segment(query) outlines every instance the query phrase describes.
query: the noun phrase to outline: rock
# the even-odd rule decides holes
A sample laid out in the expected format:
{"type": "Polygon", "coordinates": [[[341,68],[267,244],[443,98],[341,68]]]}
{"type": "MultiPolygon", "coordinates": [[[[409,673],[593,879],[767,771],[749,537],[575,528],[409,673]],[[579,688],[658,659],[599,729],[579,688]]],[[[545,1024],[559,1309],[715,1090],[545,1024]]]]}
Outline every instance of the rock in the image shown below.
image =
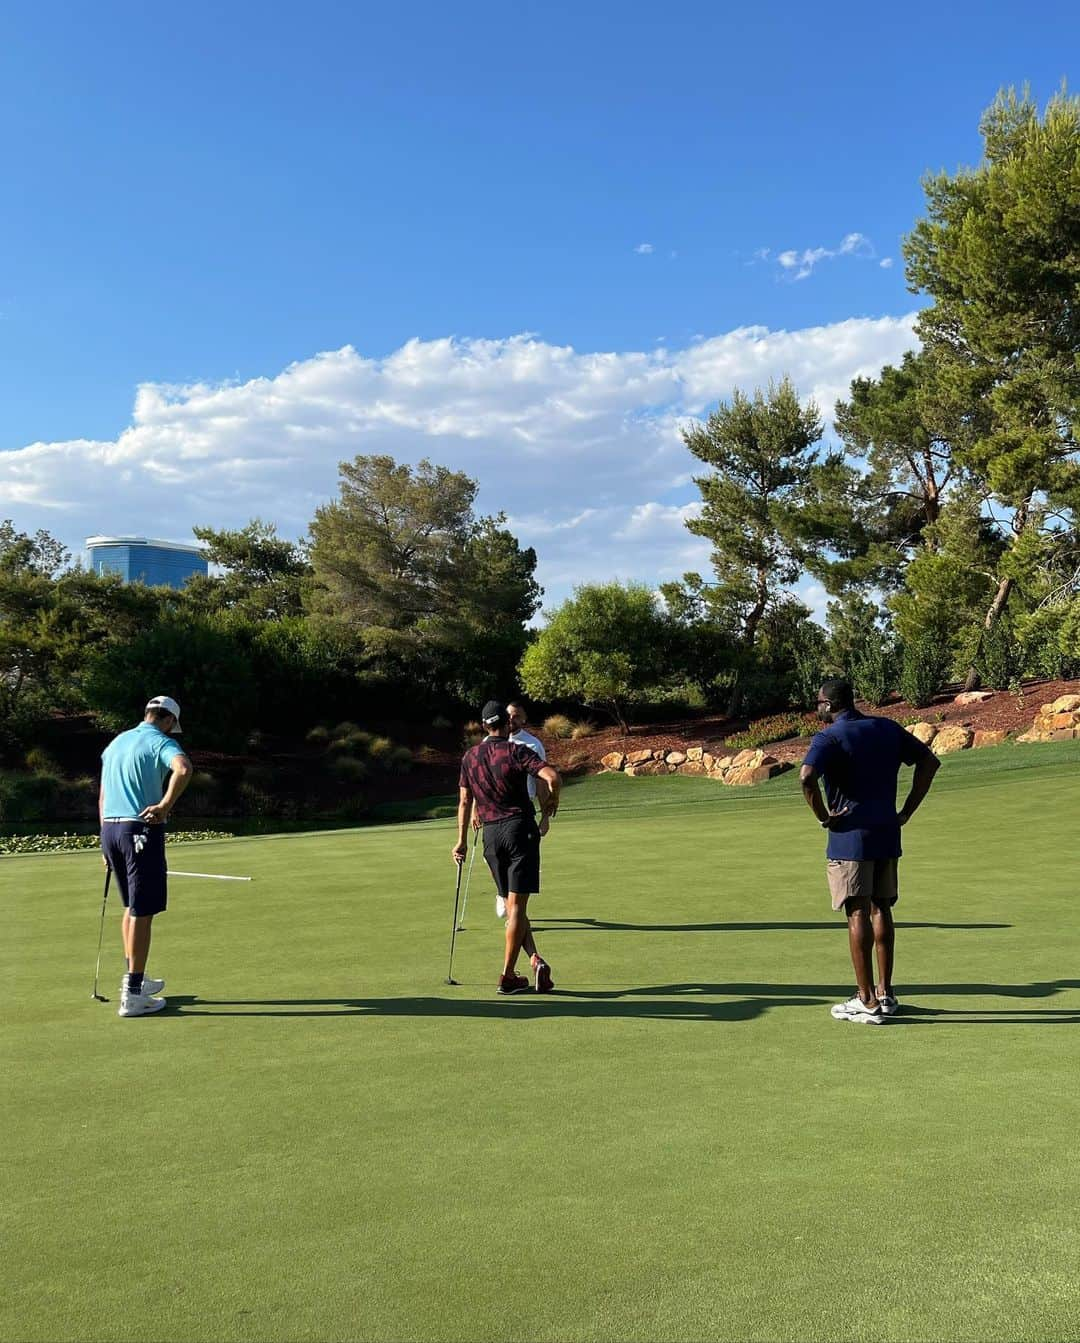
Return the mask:
{"type": "Polygon", "coordinates": [[[970,728],[958,725],[944,726],[935,736],[931,745],[932,751],[939,756],[967,749],[971,746],[974,734],[970,728]]]}
{"type": "Polygon", "coordinates": [[[715,763],[715,768],[722,772],[732,767],[735,757],[730,755],[718,759],[715,763]]]}
{"type": "Polygon", "coordinates": [[[638,770],[640,767],[636,765],[626,765],[623,771],[624,775],[632,778],[637,776],[638,770]]]}
{"type": "Polygon", "coordinates": [[[605,770],[616,772],[621,771],[626,761],[625,755],[621,752],[613,751],[601,757],[600,763],[605,770]]]}
{"type": "Polygon", "coordinates": [[[1066,712],[1075,712],[1080,711],[1080,694],[1067,694],[1060,697],[1049,706],[1051,711],[1055,713],[1066,712]]]}
{"type": "Polygon", "coordinates": [[[1080,729],[1074,727],[1051,730],[1049,734],[1050,740],[1071,740],[1080,737],[1080,729]]]}
{"type": "Polygon", "coordinates": [[[706,775],[706,770],[704,764],[700,761],[690,760],[678,767],[678,773],[681,775],[706,775]]]}
{"type": "Polygon", "coordinates": [[[1027,743],[1044,741],[1048,739],[1047,735],[1034,729],[1032,729],[1027,732],[1020,735],[1015,739],[1019,743],[1027,743]]]}
{"type": "Polygon", "coordinates": [[[759,750],[754,750],[746,749],[736,754],[730,763],[732,767],[738,769],[755,766],[760,763],[763,753],[759,750]]]}
{"type": "Polygon", "coordinates": [[[708,752],[703,752],[701,759],[706,771],[711,773],[717,762],[715,757],[708,752]]]}
{"type": "Polygon", "coordinates": [[[783,766],[775,760],[772,764],[760,764],[754,767],[744,767],[731,770],[723,781],[727,784],[733,786],[751,786],[767,780],[783,772],[783,766]]]}
{"type": "Polygon", "coordinates": [[[926,722],[919,722],[908,728],[908,729],[914,737],[925,745],[929,745],[937,734],[939,729],[937,725],[926,722]]]}
{"type": "Polygon", "coordinates": [[[980,749],[984,747],[1000,745],[1007,739],[1007,732],[1000,730],[976,730],[972,744],[972,749],[980,749]]]}
{"type": "Polygon", "coordinates": [[[688,758],[687,754],[681,751],[675,750],[667,753],[664,757],[667,764],[673,766],[679,766],[685,764],[688,758]]]}
{"type": "Polygon", "coordinates": [[[704,758],[704,748],[697,746],[690,746],[686,752],[687,760],[691,762],[702,762],[704,758]]]}
{"type": "Polygon", "coordinates": [[[955,697],[953,702],[958,705],[966,705],[982,703],[993,697],[994,692],[991,690],[974,690],[972,691],[962,692],[955,697]]]}
{"type": "Polygon", "coordinates": [[[636,767],[636,776],[648,776],[665,775],[671,772],[670,768],[664,761],[652,759],[636,767]]]}
{"type": "Polygon", "coordinates": [[[651,749],[631,751],[626,756],[626,765],[639,765],[652,759],[653,753],[651,749]]]}
{"type": "Polygon", "coordinates": [[[1074,727],[1076,715],[1071,712],[1056,712],[1049,717],[1046,726],[1051,731],[1074,727]]]}

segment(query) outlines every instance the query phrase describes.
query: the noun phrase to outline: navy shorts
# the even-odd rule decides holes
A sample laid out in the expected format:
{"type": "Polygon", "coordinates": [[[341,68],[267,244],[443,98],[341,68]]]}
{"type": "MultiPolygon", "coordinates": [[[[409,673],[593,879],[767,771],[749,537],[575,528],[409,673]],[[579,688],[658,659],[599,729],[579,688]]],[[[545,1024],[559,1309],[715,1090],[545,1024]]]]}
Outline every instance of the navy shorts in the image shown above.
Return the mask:
{"type": "Polygon", "coordinates": [[[505,899],[510,892],[522,895],[536,893],[540,888],[540,834],[534,817],[525,815],[494,822],[486,822],[483,827],[484,856],[494,879],[499,894],[505,899]]]}
{"type": "Polygon", "coordinates": [[[165,910],[167,903],[167,876],[164,825],[124,820],[120,821],[103,821],[101,829],[101,844],[103,853],[112,871],[123,905],[136,917],[155,915],[165,910]]]}

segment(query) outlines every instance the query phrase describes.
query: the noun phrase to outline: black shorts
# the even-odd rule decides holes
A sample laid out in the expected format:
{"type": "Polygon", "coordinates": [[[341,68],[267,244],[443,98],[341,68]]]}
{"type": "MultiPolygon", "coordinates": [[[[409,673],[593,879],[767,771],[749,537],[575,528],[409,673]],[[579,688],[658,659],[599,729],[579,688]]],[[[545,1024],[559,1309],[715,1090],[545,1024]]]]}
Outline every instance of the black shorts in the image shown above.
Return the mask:
{"type": "Polygon", "coordinates": [[[505,899],[510,892],[522,895],[537,893],[540,888],[540,835],[534,816],[520,816],[494,822],[486,822],[483,827],[484,856],[494,879],[499,895],[505,899]]]}
{"type": "Polygon", "coordinates": [[[167,876],[164,825],[135,821],[104,821],[101,828],[101,844],[103,853],[110,866],[123,905],[136,917],[155,915],[165,910],[167,903],[167,876]]]}

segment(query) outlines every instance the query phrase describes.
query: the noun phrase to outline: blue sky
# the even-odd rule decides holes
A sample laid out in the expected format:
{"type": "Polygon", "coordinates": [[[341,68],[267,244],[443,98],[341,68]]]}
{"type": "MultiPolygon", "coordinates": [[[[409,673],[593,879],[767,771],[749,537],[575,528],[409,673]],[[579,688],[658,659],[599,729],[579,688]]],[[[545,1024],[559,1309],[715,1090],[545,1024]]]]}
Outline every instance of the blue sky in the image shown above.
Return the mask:
{"type": "Polygon", "coordinates": [[[334,491],[336,461],[365,450],[444,461],[479,476],[486,509],[505,509],[540,554],[550,597],[607,564],[625,577],[664,577],[697,558],[680,524],[694,493],[676,425],[743,385],[793,369],[801,389],[829,401],[854,373],[896,358],[912,341],[899,240],[922,209],[921,174],[978,159],[977,117],[1001,84],[1029,82],[1041,103],[1067,78],[1080,43],[1077,6],[1048,0],[1030,22],[1007,3],[868,5],[567,3],[376,6],[343,3],[99,4],[8,4],[0,44],[0,98],[5,136],[0,262],[0,515],[55,531],[75,546],[91,530],[151,530],[180,540],[194,522],[232,526],[258,511],[297,535],[315,503],[334,491]]]}

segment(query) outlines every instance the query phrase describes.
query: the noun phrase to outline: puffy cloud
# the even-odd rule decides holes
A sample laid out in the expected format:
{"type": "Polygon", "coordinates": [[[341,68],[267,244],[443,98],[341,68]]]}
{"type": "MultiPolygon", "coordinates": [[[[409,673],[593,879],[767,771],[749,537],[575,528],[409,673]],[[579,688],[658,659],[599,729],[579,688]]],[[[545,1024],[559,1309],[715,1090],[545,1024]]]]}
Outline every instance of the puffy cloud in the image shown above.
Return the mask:
{"type": "Polygon", "coordinates": [[[653,253],[655,249],[653,244],[648,242],[642,242],[634,248],[635,253],[642,255],[648,255],[653,253]]]}
{"type": "Polygon", "coordinates": [[[189,538],[192,524],[234,527],[257,515],[276,521],[284,535],[302,535],[316,507],[336,493],[338,463],[359,453],[385,453],[412,464],[423,457],[466,471],[480,481],[482,510],[507,512],[524,544],[536,545],[549,602],[558,600],[573,583],[615,575],[653,581],[707,565],[708,548],[682,526],[696,492],[690,479],[696,464],[682,445],[678,427],[741,387],[747,391],[789,372],[802,395],[815,398],[827,416],[854,376],[873,374],[914,346],[913,314],[787,331],[752,326],[696,341],[681,350],[581,352],[527,335],[496,339],[410,341],[383,359],[368,359],[349,346],[296,362],[276,375],[238,383],[139,386],[130,425],[114,440],[36,443],[0,454],[0,512],[26,530],[45,525],[76,551],[90,533],[137,532],[178,540],[189,538]]]}
{"type": "MultiPolygon", "coordinates": [[[[809,277],[819,262],[845,256],[853,256],[872,260],[876,255],[873,243],[861,232],[852,232],[845,235],[835,248],[820,246],[803,250],[789,249],[779,252],[776,259],[786,277],[794,282],[809,277]]],[[[759,249],[755,254],[756,258],[763,260],[768,257],[768,249],[759,249]]]]}

